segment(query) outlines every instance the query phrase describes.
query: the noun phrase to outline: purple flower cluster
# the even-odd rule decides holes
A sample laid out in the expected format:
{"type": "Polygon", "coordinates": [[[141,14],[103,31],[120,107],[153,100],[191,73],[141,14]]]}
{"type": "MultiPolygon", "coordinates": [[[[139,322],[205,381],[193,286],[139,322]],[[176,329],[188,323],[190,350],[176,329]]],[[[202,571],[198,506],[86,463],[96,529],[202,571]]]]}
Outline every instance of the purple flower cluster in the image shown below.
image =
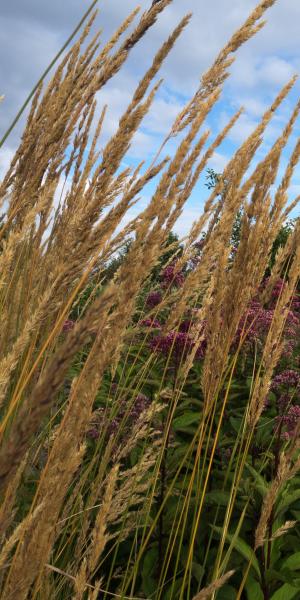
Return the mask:
{"type": "Polygon", "coordinates": [[[300,383],[300,375],[297,371],[289,369],[275,376],[272,382],[271,387],[272,390],[276,390],[282,386],[288,387],[298,387],[300,383]]]}
{"type": "Polygon", "coordinates": [[[94,428],[91,429],[87,431],[87,436],[92,439],[95,440],[99,438],[100,434],[98,429],[94,427],[94,428]]]}
{"type": "MultiPolygon", "coordinates": [[[[287,282],[280,278],[281,279],[278,279],[273,288],[271,294],[271,304],[273,308],[275,306],[278,299],[282,294],[287,284],[287,282]]],[[[294,311],[299,311],[300,307],[300,298],[298,294],[297,293],[292,297],[291,304],[291,309],[294,311]]],[[[269,279],[268,278],[264,281],[264,285],[268,284],[269,279]]]]}
{"type": "Polygon", "coordinates": [[[87,435],[92,439],[98,439],[100,436],[101,430],[105,429],[107,437],[109,438],[114,435],[116,435],[120,427],[122,431],[122,440],[127,435],[133,423],[135,423],[150,405],[151,401],[146,395],[139,393],[135,398],[134,402],[130,402],[130,406],[128,406],[128,402],[125,398],[120,401],[119,409],[115,417],[111,418],[111,409],[107,408],[100,408],[96,411],[95,418],[93,421],[93,427],[87,431],[87,435]]]}
{"type": "Polygon", "coordinates": [[[281,296],[286,286],[286,283],[282,278],[278,279],[274,286],[272,290],[272,298],[276,300],[281,296]]]}
{"type": "Polygon", "coordinates": [[[263,409],[265,410],[270,406],[271,402],[271,398],[270,396],[266,396],[263,403],[263,409]]]}
{"type": "Polygon", "coordinates": [[[146,304],[149,308],[153,308],[160,304],[162,300],[162,297],[161,292],[157,291],[153,291],[149,293],[146,300],[146,304]]]}
{"type": "Polygon", "coordinates": [[[136,398],[134,402],[133,406],[130,411],[130,416],[135,418],[136,419],[137,419],[141,416],[140,415],[144,413],[146,409],[150,406],[151,402],[149,398],[144,394],[143,393],[139,393],[136,398]]]}
{"type": "Polygon", "coordinates": [[[118,388],[118,384],[115,382],[114,381],[111,385],[111,392],[114,396],[117,392],[118,388]]]}
{"type": "MultiPolygon", "coordinates": [[[[274,308],[264,308],[259,301],[253,300],[250,304],[248,309],[240,321],[236,337],[236,341],[245,336],[246,340],[251,342],[252,341],[259,340],[267,334],[273,319],[274,313],[274,308]]],[[[285,343],[284,356],[290,356],[294,349],[297,338],[297,333],[300,326],[300,320],[298,316],[294,311],[290,310],[287,316],[284,332],[285,343]]],[[[276,294],[279,293],[277,288],[276,294]]]]}
{"type": "Polygon", "coordinates": [[[146,327],[158,329],[161,329],[161,323],[156,319],[149,318],[145,318],[139,323],[142,327],[146,327]]]}
{"type": "Polygon", "coordinates": [[[175,355],[182,355],[184,351],[188,351],[192,346],[192,342],[191,338],[187,334],[183,332],[179,332],[171,331],[167,335],[163,336],[156,336],[150,343],[151,348],[156,351],[168,354],[172,348],[175,355]]]}
{"type": "Polygon", "coordinates": [[[271,323],[273,318],[273,310],[269,309],[264,309],[260,303],[254,300],[253,300],[244,316],[242,318],[239,324],[237,334],[237,339],[246,336],[247,341],[253,341],[268,332],[271,323]]]}
{"type": "Polygon", "coordinates": [[[291,399],[290,395],[286,393],[282,394],[281,394],[277,401],[277,406],[280,413],[281,414],[285,413],[286,410],[290,403],[291,399]]]}
{"type": "Polygon", "coordinates": [[[294,296],[292,303],[292,306],[293,310],[298,311],[300,311],[300,296],[294,296]]]}
{"type": "Polygon", "coordinates": [[[161,284],[163,288],[167,288],[173,285],[173,286],[178,287],[182,287],[182,286],[184,282],[184,276],[182,272],[183,271],[178,271],[176,270],[176,266],[174,264],[166,267],[163,271],[161,275],[161,284]]]}
{"type": "Polygon", "coordinates": [[[295,346],[295,340],[286,340],[284,344],[284,347],[282,353],[282,357],[287,358],[291,358],[294,352],[295,346]]]}
{"type": "Polygon", "coordinates": [[[202,251],[205,244],[205,238],[204,238],[200,240],[196,242],[195,242],[194,246],[198,251],[202,251]]]}
{"type": "Polygon", "coordinates": [[[294,437],[296,432],[297,426],[300,420],[300,406],[296,405],[292,405],[288,410],[286,414],[279,416],[276,420],[278,425],[285,428],[285,430],[282,434],[282,438],[288,440],[294,437]]]}
{"type": "Polygon", "coordinates": [[[72,319],[68,319],[64,322],[62,330],[63,332],[67,332],[73,329],[75,325],[75,321],[71,320],[72,319]]]}
{"type": "Polygon", "coordinates": [[[195,255],[191,256],[191,257],[188,262],[188,265],[190,269],[195,269],[199,263],[201,259],[201,255],[205,244],[205,239],[202,239],[194,243],[195,255]]]}
{"type": "Polygon", "coordinates": [[[181,322],[179,327],[179,331],[183,333],[187,333],[189,332],[192,325],[192,321],[190,319],[186,319],[181,322]]]}
{"type": "Polygon", "coordinates": [[[287,317],[285,327],[285,335],[289,336],[293,336],[297,335],[297,331],[300,325],[300,321],[298,316],[293,311],[289,311],[287,317]]]}
{"type": "MultiPolygon", "coordinates": [[[[170,331],[167,335],[163,336],[162,335],[156,336],[151,340],[150,345],[151,349],[155,352],[157,352],[168,356],[171,351],[173,356],[180,359],[190,351],[194,347],[195,343],[191,336],[188,333],[180,331],[170,331]]],[[[196,359],[200,359],[204,357],[206,346],[205,339],[197,349],[195,357],[196,359]]]]}

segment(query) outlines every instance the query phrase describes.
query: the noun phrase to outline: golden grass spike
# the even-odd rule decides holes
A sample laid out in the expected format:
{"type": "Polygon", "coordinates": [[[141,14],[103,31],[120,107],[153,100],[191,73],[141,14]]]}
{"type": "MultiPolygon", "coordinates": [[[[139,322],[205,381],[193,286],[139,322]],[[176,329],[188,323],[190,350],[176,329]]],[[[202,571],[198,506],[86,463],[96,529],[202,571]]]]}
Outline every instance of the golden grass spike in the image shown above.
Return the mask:
{"type": "Polygon", "coordinates": [[[231,570],[232,571],[229,571],[224,575],[220,578],[211,584],[206,588],[202,590],[197,594],[193,598],[193,600],[211,600],[212,596],[217,590],[221,589],[226,582],[231,578],[235,571],[231,570]]]}

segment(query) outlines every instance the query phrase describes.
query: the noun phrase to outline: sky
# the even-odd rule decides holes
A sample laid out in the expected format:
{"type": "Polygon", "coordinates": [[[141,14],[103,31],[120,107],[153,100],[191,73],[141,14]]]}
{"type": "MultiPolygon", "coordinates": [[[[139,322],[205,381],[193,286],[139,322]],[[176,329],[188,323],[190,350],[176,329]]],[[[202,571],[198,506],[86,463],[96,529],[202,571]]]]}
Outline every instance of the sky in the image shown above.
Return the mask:
{"type": "MultiPolygon", "coordinates": [[[[162,67],[160,74],[163,84],[141,129],[136,135],[126,160],[129,165],[133,165],[142,158],[150,162],[180,109],[197,88],[201,74],[209,67],[218,52],[255,6],[257,0],[173,0],[172,4],[161,14],[156,24],[146,35],[141,45],[133,50],[124,68],[98,95],[99,109],[107,103],[109,107],[103,134],[103,144],[113,132],[142,74],[151,63],[156,50],[186,13],[194,13],[191,21],[162,67]]],[[[267,25],[239,51],[231,70],[231,78],[225,83],[223,95],[208,121],[212,136],[216,135],[240,106],[244,106],[245,112],[225,141],[212,158],[208,166],[221,173],[232,153],[253,129],[264,111],[291,76],[300,71],[299,25],[300,19],[300,0],[277,0],[276,5],[266,12],[267,25]]],[[[41,74],[68,37],[90,4],[90,0],[2,0],[0,7],[0,94],[6,96],[0,106],[0,133],[1,137],[41,74]]],[[[136,0],[100,0],[96,25],[103,30],[104,42],[121,22],[137,4],[136,0]]],[[[200,213],[207,193],[204,172],[175,229],[181,236],[187,232],[192,222],[200,213]]],[[[300,82],[298,82],[267,130],[260,158],[279,134],[299,98],[300,82]]],[[[17,147],[24,124],[23,118],[0,151],[0,180],[4,173],[17,147]]],[[[282,162],[281,175],[300,130],[298,122],[282,162]]],[[[300,191],[300,167],[289,191],[291,201],[300,191]]],[[[139,0],[142,11],[149,8],[152,0],[139,0]]],[[[149,200],[146,194],[135,210],[139,210],[149,200]]]]}

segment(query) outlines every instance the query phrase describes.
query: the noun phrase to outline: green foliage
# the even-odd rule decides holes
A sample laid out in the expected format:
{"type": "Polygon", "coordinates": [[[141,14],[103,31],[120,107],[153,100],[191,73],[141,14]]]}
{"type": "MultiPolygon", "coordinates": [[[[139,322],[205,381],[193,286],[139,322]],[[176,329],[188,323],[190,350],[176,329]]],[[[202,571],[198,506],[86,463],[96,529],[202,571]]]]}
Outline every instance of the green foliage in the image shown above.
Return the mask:
{"type": "Polygon", "coordinates": [[[158,280],[160,274],[165,266],[171,262],[174,257],[179,257],[182,253],[182,246],[180,245],[178,235],[171,231],[170,231],[165,242],[163,251],[157,263],[153,269],[151,273],[150,280],[151,284],[155,284],[158,280]]]}
{"type": "MultiPolygon", "coordinates": [[[[83,469],[85,477],[80,496],[73,506],[74,513],[80,515],[82,498],[87,500],[107,445],[112,439],[117,451],[124,446],[137,417],[134,408],[137,395],[142,393],[152,402],[157,401],[162,407],[152,423],[154,435],[164,434],[164,447],[156,466],[151,471],[155,479],[154,499],[136,531],[115,543],[113,539],[107,544],[107,555],[94,577],[103,577],[112,593],[128,595],[124,564],[130,581],[132,595],[157,600],[181,600],[191,597],[215,578],[215,565],[236,571],[231,579],[216,595],[216,600],[234,600],[247,570],[242,600],[280,600],[300,597],[300,533],[298,525],[282,537],[272,540],[270,536],[288,520],[300,520],[299,476],[282,487],[276,501],[265,547],[254,552],[254,536],[264,499],[273,480],[278,454],[285,442],[277,437],[274,425],[278,416],[275,393],[270,394],[270,402],[251,437],[246,425],[246,413],[257,361],[261,351],[262,339],[246,345],[240,354],[231,377],[226,376],[211,421],[204,426],[204,400],[201,385],[203,362],[196,359],[186,380],[182,381],[180,368],[184,357],[169,352],[153,353],[150,343],[162,330],[142,328],[140,322],[147,313],[147,295],[153,290],[160,290],[169,303],[163,309],[155,308],[155,316],[163,325],[172,310],[172,297],[176,298],[177,288],[171,284],[168,290],[162,287],[162,275],[166,266],[172,264],[182,252],[178,237],[171,232],[159,259],[140,293],[134,318],[118,363],[106,372],[95,402],[95,414],[106,414],[97,438],[86,436],[87,449],[83,469]],[[120,573],[123,587],[113,573],[120,573]],[[192,542],[193,546],[192,561],[188,555],[192,542]],[[201,507],[201,519],[197,522],[198,507],[201,507]],[[143,553],[139,558],[139,548],[144,545],[143,553]],[[223,414],[221,402],[226,401],[223,414]]],[[[106,267],[103,273],[94,272],[88,284],[75,303],[69,317],[75,320],[82,316],[93,297],[102,293],[108,282],[114,277],[130,249],[129,241],[106,267]]],[[[64,392],[59,399],[59,410],[63,409],[70,384],[80,373],[90,351],[87,347],[80,350],[69,371],[64,392]]],[[[19,511],[20,517],[27,514],[36,490],[35,479],[40,467],[38,463],[21,489],[22,501],[19,511]]],[[[71,522],[58,541],[56,553],[59,569],[66,570],[68,563],[67,557],[60,558],[60,550],[67,542],[71,554],[76,545],[76,528],[71,522]]],[[[123,468],[130,469],[138,466],[149,441],[146,437],[135,444],[123,461],[123,468]]],[[[234,223],[231,239],[232,246],[238,246],[243,215],[239,212],[234,223]]],[[[276,248],[285,243],[291,230],[285,227],[276,248]]],[[[289,363],[298,361],[298,347],[289,363]]],[[[152,489],[145,480],[145,490],[151,495],[152,489]]],[[[69,492],[69,499],[76,488],[76,480],[69,492]]],[[[211,172],[211,186],[217,181],[211,172]]],[[[235,355],[233,347],[228,361],[235,355]]],[[[53,414],[53,426],[57,422],[53,414]]]]}
{"type": "Polygon", "coordinates": [[[296,598],[300,595],[299,594],[300,587],[296,587],[292,586],[291,585],[286,583],[282,586],[271,596],[271,600],[293,600],[291,599],[296,598]]]}
{"type": "MultiPolygon", "coordinates": [[[[216,600],[234,600],[244,572],[249,569],[242,598],[249,600],[297,598],[300,575],[300,539],[297,525],[290,533],[266,543],[263,563],[260,550],[254,553],[254,535],[263,502],[273,478],[278,442],[274,433],[274,424],[277,414],[276,399],[273,393],[271,404],[263,415],[248,447],[246,443],[245,414],[253,382],[254,360],[260,348],[249,345],[241,354],[230,382],[226,380],[220,394],[221,399],[229,385],[222,428],[214,445],[221,414],[221,404],[217,405],[213,420],[202,438],[202,462],[196,473],[197,453],[197,442],[204,406],[201,388],[202,364],[196,360],[183,386],[179,378],[180,361],[176,355],[153,354],[148,343],[158,332],[150,329],[143,332],[139,329],[139,323],[146,310],[145,303],[149,291],[160,289],[162,272],[182,251],[177,236],[170,234],[163,252],[139,298],[132,334],[113,376],[107,375],[97,402],[97,408],[109,407],[114,420],[118,417],[120,397],[129,398],[137,386],[145,365],[151,359],[151,366],[143,376],[140,391],[149,398],[160,400],[164,406],[156,422],[157,429],[163,431],[169,422],[169,431],[157,476],[156,502],[151,507],[147,529],[151,531],[143,556],[136,566],[134,594],[156,599],[182,600],[182,592],[190,597],[213,579],[213,564],[217,561],[226,569],[234,569],[235,573],[231,580],[216,596],[216,600]],[[188,555],[198,507],[202,504],[202,518],[194,544],[193,562],[189,563],[188,555]],[[112,382],[121,390],[115,401],[111,394],[112,382]],[[229,506],[233,507],[227,524],[229,506]],[[170,410],[173,418],[168,422],[170,410]],[[204,490],[207,476],[209,484],[204,490]]],[[[272,527],[273,533],[288,520],[298,519],[300,515],[299,478],[295,477],[281,491],[274,508],[272,527]]],[[[130,537],[127,543],[119,544],[114,560],[114,568],[120,569],[129,556],[133,541],[130,537]]],[[[240,212],[236,218],[232,234],[232,245],[238,245],[242,218],[240,212]]],[[[113,275],[125,256],[122,252],[106,270],[106,282],[113,275]]],[[[142,447],[137,445],[128,458],[128,467],[137,465],[142,447]]],[[[155,316],[163,322],[169,314],[169,309],[158,310],[155,316]]],[[[127,430],[128,414],[122,422],[125,438],[127,430]]],[[[94,452],[96,442],[90,441],[89,452],[94,452]]],[[[109,569],[109,563],[105,563],[104,572],[109,569]]],[[[142,533],[136,538],[139,543],[142,533]]]]}
{"type": "MultiPolygon", "coordinates": [[[[290,220],[282,226],[273,244],[271,252],[270,261],[270,269],[274,265],[275,259],[279,249],[284,247],[288,239],[294,228],[296,223],[296,219],[290,220]]],[[[284,271],[287,264],[283,266],[284,271]]]]}
{"type": "Polygon", "coordinates": [[[127,255],[130,249],[132,242],[133,241],[129,239],[122,247],[118,252],[108,263],[105,269],[101,273],[101,278],[103,285],[112,279],[115,274],[123,262],[127,255]]]}
{"type": "MultiPolygon", "coordinates": [[[[282,226],[272,246],[270,254],[269,268],[268,269],[266,275],[268,275],[273,266],[279,249],[284,247],[290,235],[294,229],[297,219],[290,219],[284,224],[282,226]]],[[[230,242],[233,247],[237,247],[239,245],[242,223],[243,211],[239,210],[236,214],[232,230],[232,233],[230,242]]],[[[206,185],[208,189],[213,189],[222,179],[222,174],[216,173],[212,168],[207,169],[206,185]]],[[[283,274],[288,267],[289,258],[283,266],[283,274]]],[[[225,180],[223,193],[226,193],[226,187],[227,183],[225,180]]]]}

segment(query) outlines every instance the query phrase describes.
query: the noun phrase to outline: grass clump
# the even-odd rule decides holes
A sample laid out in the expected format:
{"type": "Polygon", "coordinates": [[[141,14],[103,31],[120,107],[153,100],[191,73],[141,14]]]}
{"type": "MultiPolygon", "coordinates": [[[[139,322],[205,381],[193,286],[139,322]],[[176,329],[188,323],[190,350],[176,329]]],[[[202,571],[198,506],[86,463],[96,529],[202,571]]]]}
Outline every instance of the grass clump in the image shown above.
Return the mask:
{"type": "Polygon", "coordinates": [[[220,95],[236,50],[262,27],[264,13],[275,0],[261,2],[202,77],[196,93],[181,112],[151,166],[142,164],[134,171],[122,168],[123,158],[152,103],[160,83],[153,83],[163,62],[191,17],[185,16],[162,46],[138,86],[114,136],[99,150],[106,108],[97,116],[96,94],[122,67],[131,49],[138,44],[171,0],[160,0],[141,16],[131,33],[127,33],[139,11],[134,11],[102,49],[97,35],[89,37],[94,14],[46,87],[38,86],[19,148],[0,186],[3,214],[1,231],[0,288],[1,313],[0,376],[1,425],[0,464],[1,598],[41,599],[151,598],[157,600],[212,598],[274,600],[297,597],[300,589],[298,570],[300,543],[297,515],[299,511],[299,316],[300,223],[285,224],[298,199],[289,203],[287,191],[299,160],[300,146],[297,142],[278,189],[271,195],[283,152],[298,117],[300,104],[296,105],[284,129],[264,158],[251,168],[268,123],[293,86],[295,77],[281,90],[251,136],[240,146],[220,177],[215,178],[203,210],[182,242],[171,232],[211,156],[240,116],[240,110],[213,141],[201,128],[220,95]],[[157,186],[146,208],[122,228],[123,219],[151,179],[157,186]],[[159,158],[171,136],[178,142],[172,158],[159,158]]]}

